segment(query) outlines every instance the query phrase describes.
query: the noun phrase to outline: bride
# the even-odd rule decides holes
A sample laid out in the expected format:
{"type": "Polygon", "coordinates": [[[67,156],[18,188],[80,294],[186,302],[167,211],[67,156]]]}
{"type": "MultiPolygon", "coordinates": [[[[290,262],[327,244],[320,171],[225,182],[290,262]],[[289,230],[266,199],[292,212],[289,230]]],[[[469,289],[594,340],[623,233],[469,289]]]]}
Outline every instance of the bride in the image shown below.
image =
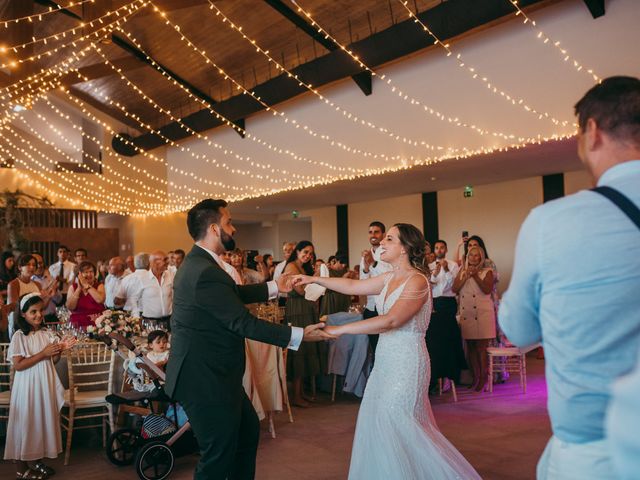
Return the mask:
{"type": "Polygon", "coordinates": [[[424,340],[432,309],[431,289],[425,273],[425,237],[414,225],[399,223],[390,229],[381,243],[381,259],[393,266],[393,272],[365,280],[300,276],[293,277],[293,283],[299,285],[316,283],[335,291],[350,295],[377,295],[378,317],[339,326],[327,326],[324,330],[332,335],[353,334],[380,334],[375,364],[367,385],[358,416],[349,474],[349,480],[369,480],[480,479],[479,475],[438,429],[433,416],[428,397],[430,377],[430,361],[424,340]]]}

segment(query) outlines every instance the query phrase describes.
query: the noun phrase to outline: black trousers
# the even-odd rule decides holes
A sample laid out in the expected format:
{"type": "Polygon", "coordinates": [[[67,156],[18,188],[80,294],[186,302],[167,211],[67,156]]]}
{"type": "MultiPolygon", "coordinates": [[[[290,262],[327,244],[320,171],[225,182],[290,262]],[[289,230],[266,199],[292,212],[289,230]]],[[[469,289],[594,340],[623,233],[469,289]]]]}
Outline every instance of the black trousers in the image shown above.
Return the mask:
{"type": "Polygon", "coordinates": [[[456,320],[457,304],[455,297],[438,297],[433,299],[433,311],[425,338],[431,361],[431,385],[437,383],[438,378],[449,378],[458,384],[460,375],[460,371],[466,368],[466,363],[462,343],[461,332],[456,320]]]}
{"type": "Polygon", "coordinates": [[[234,404],[212,404],[198,400],[198,393],[193,391],[189,399],[178,399],[187,414],[197,441],[201,451],[201,457],[196,467],[193,480],[253,480],[255,476],[256,456],[259,439],[259,419],[250,401],[244,392],[241,401],[234,404]]]}
{"type": "MultiPolygon", "coordinates": [[[[375,361],[375,353],[377,345],[379,338],[379,334],[368,334],[369,342],[373,354],[372,359],[372,366],[375,361]]],[[[365,308],[363,311],[363,319],[375,318],[378,314],[377,309],[371,310],[365,308]]]]}

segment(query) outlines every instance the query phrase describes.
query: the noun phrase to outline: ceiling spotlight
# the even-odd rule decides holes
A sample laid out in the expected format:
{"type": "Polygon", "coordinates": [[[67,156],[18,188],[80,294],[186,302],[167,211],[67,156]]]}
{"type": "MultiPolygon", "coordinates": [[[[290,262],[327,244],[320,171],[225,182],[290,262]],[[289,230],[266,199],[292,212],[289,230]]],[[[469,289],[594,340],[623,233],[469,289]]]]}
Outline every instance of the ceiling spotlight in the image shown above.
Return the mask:
{"type": "Polygon", "coordinates": [[[27,109],[25,106],[21,105],[14,105],[12,108],[13,111],[16,112],[21,112],[27,110],[27,109]]]}

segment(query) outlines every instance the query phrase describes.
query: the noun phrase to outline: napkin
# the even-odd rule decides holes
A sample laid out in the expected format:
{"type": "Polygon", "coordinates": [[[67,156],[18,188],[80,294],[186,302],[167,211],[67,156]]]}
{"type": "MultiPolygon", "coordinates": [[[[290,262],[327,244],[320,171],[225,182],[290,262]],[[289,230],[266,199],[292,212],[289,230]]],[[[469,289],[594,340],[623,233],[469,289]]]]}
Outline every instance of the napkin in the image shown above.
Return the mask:
{"type": "Polygon", "coordinates": [[[319,299],[325,292],[326,288],[320,285],[313,283],[306,285],[305,290],[305,299],[311,301],[315,301],[319,299]]]}

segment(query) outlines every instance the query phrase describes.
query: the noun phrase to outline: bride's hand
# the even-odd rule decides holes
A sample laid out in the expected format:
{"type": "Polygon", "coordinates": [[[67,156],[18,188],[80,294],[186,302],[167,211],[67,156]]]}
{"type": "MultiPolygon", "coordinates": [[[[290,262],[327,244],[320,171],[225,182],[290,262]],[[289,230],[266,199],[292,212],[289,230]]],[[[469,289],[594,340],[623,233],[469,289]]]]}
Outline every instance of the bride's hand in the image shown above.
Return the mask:
{"type": "Polygon", "coordinates": [[[291,283],[293,287],[307,285],[315,282],[319,278],[305,275],[294,275],[291,279],[291,283]]]}
{"type": "Polygon", "coordinates": [[[342,333],[340,327],[338,326],[325,326],[323,330],[328,334],[334,337],[334,338],[338,338],[342,333]]]}

